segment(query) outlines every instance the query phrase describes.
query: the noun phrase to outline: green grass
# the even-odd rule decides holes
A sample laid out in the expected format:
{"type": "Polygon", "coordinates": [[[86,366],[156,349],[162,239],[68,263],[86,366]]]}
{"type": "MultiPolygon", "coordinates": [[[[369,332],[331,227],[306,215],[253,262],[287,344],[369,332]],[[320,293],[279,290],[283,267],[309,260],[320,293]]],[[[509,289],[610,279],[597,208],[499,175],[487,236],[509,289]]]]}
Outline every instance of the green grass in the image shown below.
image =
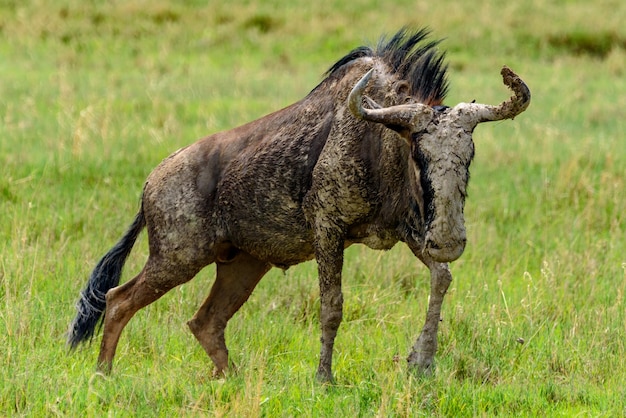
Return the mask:
{"type": "MultiPolygon", "coordinates": [[[[178,2],[133,0],[126,2],[0,2],[0,382],[0,416],[595,416],[626,415],[626,197],[626,30],[623,25],[626,7],[622,1],[427,2],[359,0],[348,2],[178,2]],[[229,325],[226,338],[239,372],[219,381],[210,379],[211,363],[185,326],[208,292],[215,271],[211,267],[136,315],[123,334],[111,377],[94,374],[98,342],[68,355],[64,335],[74,315],[74,303],[96,261],[118,240],[135,214],[144,178],[167,154],[209,133],[234,127],[300,99],[320,81],[323,72],[348,50],[406,25],[429,25],[449,53],[451,88],[448,104],[473,100],[493,104],[508,97],[499,77],[500,66],[507,63],[527,81],[534,97],[529,109],[514,120],[479,126],[474,135],[476,151],[466,208],[468,248],[452,268],[454,281],[444,304],[436,375],[424,380],[408,375],[404,360],[423,323],[428,293],[428,271],[401,245],[384,254],[356,246],[347,250],[345,268],[345,319],[338,336],[335,355],[336,386],[320,385],[313,379],[319,348],[319,305],[315,263],[306,263],[285,272],[271,271],[229,325]]],[[[126,266],[124,281],[141,269],[148,250],[144,234],[126,266]]]]}

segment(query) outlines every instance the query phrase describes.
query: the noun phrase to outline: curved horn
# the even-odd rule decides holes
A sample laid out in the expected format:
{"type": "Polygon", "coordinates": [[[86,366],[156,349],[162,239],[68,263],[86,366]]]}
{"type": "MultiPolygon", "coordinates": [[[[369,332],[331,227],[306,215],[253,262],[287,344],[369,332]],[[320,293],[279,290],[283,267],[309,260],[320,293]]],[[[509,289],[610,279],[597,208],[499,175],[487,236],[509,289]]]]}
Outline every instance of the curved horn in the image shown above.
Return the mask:
{"type": "Polygon", "coordinates": [[[415,120],[418,115],[431,114],[433,110],[428,106],[416,103],[399,105],[383,108],[374,101],[368,97],[365,98],[369,105],[374,108],[369,109],[363,107],[363,93],[375,69],[371,69],[366,73],[354,87],[348,97],[348,104],[350,109],[354,116],[367,121],[382,123],[396,130],[399,128],[408,129],[415,127],[417,121],[415,120]]]}
{"type": "Polygon", "coordinates": [[[513,93],[511,98],[497,106],[478,104],[470,104],[469,106],[473,113],[472,122],[476,124],[489,121],[495,121],[507,119],[512,119],[524,111],[530,105],[531,95],[529,88],[520,77],[507,67],[503,66],[501,73],[505,85],[510,88],[513,93]]]}

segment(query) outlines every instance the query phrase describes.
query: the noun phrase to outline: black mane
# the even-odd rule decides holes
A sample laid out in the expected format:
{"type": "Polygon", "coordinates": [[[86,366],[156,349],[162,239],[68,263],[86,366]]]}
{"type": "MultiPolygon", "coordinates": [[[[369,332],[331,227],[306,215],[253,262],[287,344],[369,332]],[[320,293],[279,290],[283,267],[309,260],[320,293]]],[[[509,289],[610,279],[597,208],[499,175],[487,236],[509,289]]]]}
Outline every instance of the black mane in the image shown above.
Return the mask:
{"type": "Polygon", "coordinates": [[[448,91],[447,66],[444,61],[445,55],[436,49],[441,40],[427,40],[431,30],[423,28],[413,32],[406,28],[403,28],[390,38],[382,37],[375,50],[366,46],[358,47],[332,65],[325,74],[326,78],[337,75],[340,69],[351,62],[363,57],[377,57],[387,64],[397,74],[399,78],[407,81],[411,89],[411,95],[423,103],[433,104],[442,104],[448,91]]]}

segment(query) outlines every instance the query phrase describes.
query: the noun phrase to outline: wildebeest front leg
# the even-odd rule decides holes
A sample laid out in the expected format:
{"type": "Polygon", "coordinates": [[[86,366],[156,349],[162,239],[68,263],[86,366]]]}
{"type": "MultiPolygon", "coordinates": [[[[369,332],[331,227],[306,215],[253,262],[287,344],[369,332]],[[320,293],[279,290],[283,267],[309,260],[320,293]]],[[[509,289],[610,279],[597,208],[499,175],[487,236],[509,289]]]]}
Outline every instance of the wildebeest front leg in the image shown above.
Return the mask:
{"type": "Polygon", "coordinates": [[[341,287],[341,273],[343,261],[343,253],[344,241],[343,236],[340,232],[326,228],[317,229],[316,255],[318,266],[318,274],[320,289],[321,310],[320,315],[322,336],[321,337],[321,347],[319,364],[317,372],[317,379],[322,382],[332,382],[332,360],[334,341],[340,324],[342,320],[342,313],[343,297],[341,287]]]}
{"type": "Polygon", "coordinates": [[[444,297],[452,280],[451,274],[446,263],[440,263],[430,262],[426,263],[431,271],[431,282],[430,295],[427,314],[425,324],[407,359],[410,368],[421,374],[427,374],[432,373],[434,366],[434,357],[437,350],[437,336],[439,323],[441,319],[441,309],[444,297]]]}

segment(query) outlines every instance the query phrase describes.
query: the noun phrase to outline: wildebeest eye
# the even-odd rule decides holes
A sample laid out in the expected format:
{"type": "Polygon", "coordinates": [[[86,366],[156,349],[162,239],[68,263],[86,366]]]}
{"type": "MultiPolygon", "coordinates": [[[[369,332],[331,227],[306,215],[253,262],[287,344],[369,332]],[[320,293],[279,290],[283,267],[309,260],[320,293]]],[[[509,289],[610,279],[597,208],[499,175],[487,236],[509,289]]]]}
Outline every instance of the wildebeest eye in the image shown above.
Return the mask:
{"type": "Polygon", "coordinates": [[[450,107],[449,106],[441,105],[431,107],[437,112],[443,112],[448,109],[450,109],[450,107]]]}

